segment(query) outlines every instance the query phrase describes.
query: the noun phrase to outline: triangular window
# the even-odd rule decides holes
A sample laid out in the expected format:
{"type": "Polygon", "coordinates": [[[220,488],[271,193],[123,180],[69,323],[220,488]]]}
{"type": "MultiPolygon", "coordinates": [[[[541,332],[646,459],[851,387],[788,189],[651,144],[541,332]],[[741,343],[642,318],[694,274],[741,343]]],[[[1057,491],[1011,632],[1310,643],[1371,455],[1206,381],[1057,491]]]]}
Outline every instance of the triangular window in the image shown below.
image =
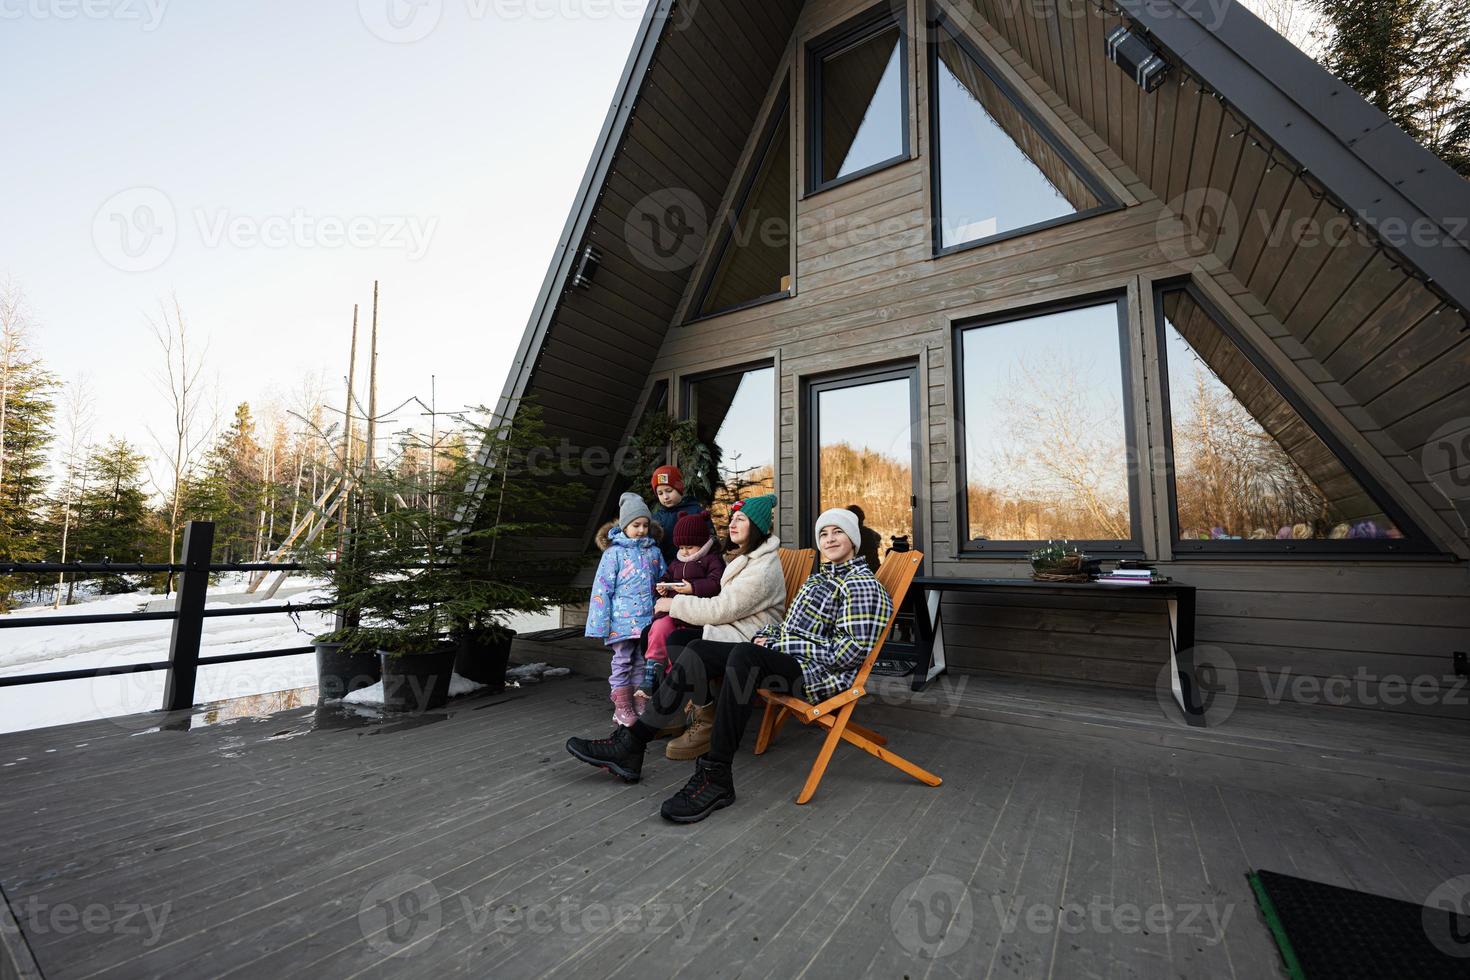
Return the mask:
{"type": "Polygon", "coordinates": [[[784,93],[773,111],[773,123],[766,134],[758,156],[728,218],[713,270],[706,284],[697,307],[697,316],[707,316],[789,294],[792,262],[790,216],[791,175],[789,111],[784,93]]]}
{"type": "Polygon", "coordinates": [[[1056,223],[1082,214],[1117,206],[1105,191],[1046,129],[941,14],[935,25],[931,64],[932,136],[935,158],[935,249],[940,252],[1056,223]]]}
{"type": "Polygon", "coordinates": [[[1183,551],[1213,548],[1307,550],[1324,547],[1396,549],[1405,544],[1406,524],[1386,507],[1386,497],[1355,470],[1346,454],[1313,425],[1222,326],[1216,315],[1188,288],[1172,288],[1160,294],[1161,355],[1168,387],[1167,407],[1176,536],[1183,551]]]}

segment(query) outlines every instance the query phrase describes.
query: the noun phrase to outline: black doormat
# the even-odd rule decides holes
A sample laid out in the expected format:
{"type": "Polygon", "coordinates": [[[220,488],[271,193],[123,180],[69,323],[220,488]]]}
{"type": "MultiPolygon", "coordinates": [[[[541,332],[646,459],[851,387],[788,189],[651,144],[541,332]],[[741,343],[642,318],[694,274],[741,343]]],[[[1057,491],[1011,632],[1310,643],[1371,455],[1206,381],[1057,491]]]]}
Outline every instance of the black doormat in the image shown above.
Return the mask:
{"type": "MultiPolygon", "coordinates": [[[[1263,914],[1281,952],[1288,975],[1296,980],[1383,980],[1390,978],[1425,980],[1465,980],[1470,977],[1470,917],[1442,908],[1429,907],[1268,871],[1259,871],[1247,875],[1263,914]]],[[[1457,908],[1464,910],[1463,893],[1445,896],[1457,908]]]]}

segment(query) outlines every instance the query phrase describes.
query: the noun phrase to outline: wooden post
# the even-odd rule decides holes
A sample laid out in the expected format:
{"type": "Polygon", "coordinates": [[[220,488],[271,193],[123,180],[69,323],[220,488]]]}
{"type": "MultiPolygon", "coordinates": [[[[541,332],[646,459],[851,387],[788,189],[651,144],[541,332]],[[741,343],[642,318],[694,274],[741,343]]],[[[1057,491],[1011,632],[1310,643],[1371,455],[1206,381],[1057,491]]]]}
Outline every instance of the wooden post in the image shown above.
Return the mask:
{"type": "Polygon", "coordinates": [[[374,461],[377,414],[377,383],[379,284],[375,279],[374,287],[369,360],[369,386],[366,431],[366,455],[364,469],[369,476],[374,468],[374,461]]]}
{"type": "Polygon", "coordinates": [[[212,522],[190,521],[186,527],[183,540],[183,563],[185,567],[176,597],[175,616],[172,627],[163,709],[169,711],[191,708],[194,702],[198,663],[215,527],[212,522]]]}
{"type": "Polygon", "coordinates": [[[352,464],[352,440],[353,406],[359,318],[359,306],[354,304],[349,362],[349,371],[347,375],[345,413],[345,429],[342,471],[339,493],[338,513],[339,535],[338,552],[339,558],[345,545],[348,528],[348,508],[346,504],[346,496],[350,491],[349,480],[352,464]]]}

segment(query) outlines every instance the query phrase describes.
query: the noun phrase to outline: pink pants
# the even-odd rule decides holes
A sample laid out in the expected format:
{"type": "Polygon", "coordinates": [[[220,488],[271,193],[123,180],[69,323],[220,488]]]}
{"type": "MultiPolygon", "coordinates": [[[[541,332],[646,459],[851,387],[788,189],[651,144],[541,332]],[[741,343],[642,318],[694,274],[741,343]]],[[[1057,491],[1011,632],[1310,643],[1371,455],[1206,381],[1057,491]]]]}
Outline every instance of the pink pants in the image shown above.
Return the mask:
{"type": "Polygon", "coordinates": [[[662,615],[652,621],[647,633],[647,639],[645,651],[645,669],[655,671],[657,676],[662,677],[669,669],[667,646],[668,637],[677,629],[687,628],[687,624],[681,622],[668,615],[662,615]]]}

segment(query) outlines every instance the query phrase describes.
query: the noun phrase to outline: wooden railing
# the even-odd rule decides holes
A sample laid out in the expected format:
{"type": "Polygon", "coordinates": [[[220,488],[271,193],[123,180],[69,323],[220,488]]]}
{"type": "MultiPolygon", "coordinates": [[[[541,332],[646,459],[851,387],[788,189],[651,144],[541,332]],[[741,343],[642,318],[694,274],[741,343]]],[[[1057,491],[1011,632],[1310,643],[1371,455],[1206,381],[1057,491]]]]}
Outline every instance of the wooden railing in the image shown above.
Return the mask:
{"type": "Polygon", "coordinates": [[[193,707],[198,667],[312,653],[312,645],[200,657],[204,621],[211,618],[268,614],[293,614],[330,608],[330,603],[251,605],[236,609],[205,609],[211,573],[301,570],[304,566],[292,563],[211,563],[215,528],[213,522],[190,522],[184,531],[181,564],[114,563],[0,563],[0,574],[168,574],[179,576],[174,608],[168,611],[12,618],[0,616],[0,646],[6,630],[165,620],[173,621],[166,661],[0,676],[0,687],[7,687],[148,671],[166,671],[162,708],[169,711],[193,707]]]}

